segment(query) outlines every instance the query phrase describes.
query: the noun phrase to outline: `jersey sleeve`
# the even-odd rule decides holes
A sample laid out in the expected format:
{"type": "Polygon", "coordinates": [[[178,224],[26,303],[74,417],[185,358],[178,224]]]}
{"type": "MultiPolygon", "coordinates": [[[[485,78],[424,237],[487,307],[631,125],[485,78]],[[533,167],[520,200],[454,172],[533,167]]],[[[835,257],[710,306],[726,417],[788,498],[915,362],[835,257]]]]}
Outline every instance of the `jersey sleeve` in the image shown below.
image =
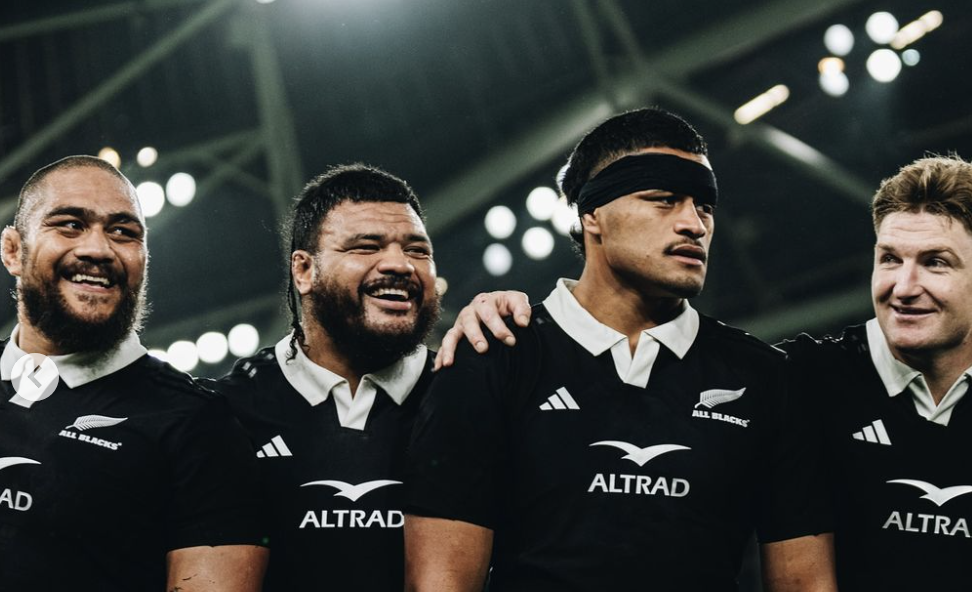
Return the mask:
{"type": "MultiPolygon", "coordinates": [[[[487,354],[479,355],[465,342],[458,348],[454,366],[441,370],[434,380],[423,402],[414,426],[408,456],[406,511],[411,514],[459,520],[495,530],[498,514],[498,503],[501,492],[501,469],[508,450],[506,434],[505,399],[511,387],[507,378],[515,372],[511,360],[512,350],[493,340],[487,354]]],[[[517,349],[523,346],[518,335],[517,349]]]]}
{"type": "Polygon", "coordinates": [[[197,546],[264,544],[264,530],[260,518],[260,500],[255,455],[241,427],[233,417],[221,396],[213,396],[181,418],[164,437],[163,444],[170,475],[171,493],[168,508],[166,542],[168,550],[197,546]]]}
{"type": "Polygon", "coordinates": [[[757,515],[757,532],[760,542],[773,542],[833,531],[833,522],[823,461],[824,439],[821,418],[806,379],[791,361],[787,360],[779,381],[779,391],[774,412],[777,416],[769,435],[766,474],[763,490],[764,494],[757,515]]]}

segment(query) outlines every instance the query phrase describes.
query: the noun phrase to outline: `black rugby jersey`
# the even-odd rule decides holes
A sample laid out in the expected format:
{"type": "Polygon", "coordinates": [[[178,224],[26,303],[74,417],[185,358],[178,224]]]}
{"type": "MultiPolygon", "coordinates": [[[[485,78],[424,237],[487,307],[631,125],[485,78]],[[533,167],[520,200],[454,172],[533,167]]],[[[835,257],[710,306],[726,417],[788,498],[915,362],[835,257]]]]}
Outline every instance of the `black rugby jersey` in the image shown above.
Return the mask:
{"type": "Polygon", "coordinates": [[[662,346],[645,388],[621,382],[610,351],[594,356],[560,328],[543,304],[538,305],[528,329],[513,328],[518,344],[510,349],[493,340],[486,355],[478,355],[466,342],[460,346],[454,366],[441,372],[428,393],[415,426],[410,453],[408,513],[466,521],[495,530],[490,587],[495,591],[591,590],[733,590],[746,542],[756,526],[763,543],[829,531],[829,520],[813,492],[818,485],[815,457],[802,415],[786,396],[783,353],[736,329],[700,315],[698,334],[682,359],[662,346]]]}
{"type": "Polygon", "coordinates": [[[3,381],[0,396],[0,590],[23,591],[73,590],[95,592],[161,590],[166,582],[166,552],[180,548],[215,545],[257,544],[261,536],[255,464],[247,438],[221,398],[196,386],[188,376],[145,354],[123,368],[72,389],[62,379],[53,394],[26,407],[9,402],[16,395],[9,381],[3,381]]]}
{"type": "MultiPolygon", "coordinates": [[[[401,591],[404,577],[402,494],[404,451],[421,397],[431,381],[431,365],[424,347],[414,355],[419,376],[410,391],[404,391],[400,405],[379,387],[362,430],[341,426],[335,397],[325,392],[306,393],[318,404],[313,404],[289,382],[278,361],[278,355],[286,359],[290,340],[286,337],[274,348],[263,349],[254,356],[238,361],[232,372],[213,387],[225,394],[256,448],[269,528],[270,563],[264,589],[269,592],[334,591],[401,591]]],[[[301,352],[301,363],[311,363],[301,352]]]]}
{"type": "Polygon", "coordinates": [[[920,417],[908,393],[891,397],[874,366],[864,324],[846,328],[840,336],[815,340],[805,334],[780,345],[789,351],[807,393],[815,397],[826,432],[826,460],[836,513],[835,536],[839,588],[843,591],[899,590],[972,591],[972,572],[967,563],[972,557],[972,467],[965,457],[972,448],[972,410],[968,395],[957,403],[947,427],[920,417]]]}

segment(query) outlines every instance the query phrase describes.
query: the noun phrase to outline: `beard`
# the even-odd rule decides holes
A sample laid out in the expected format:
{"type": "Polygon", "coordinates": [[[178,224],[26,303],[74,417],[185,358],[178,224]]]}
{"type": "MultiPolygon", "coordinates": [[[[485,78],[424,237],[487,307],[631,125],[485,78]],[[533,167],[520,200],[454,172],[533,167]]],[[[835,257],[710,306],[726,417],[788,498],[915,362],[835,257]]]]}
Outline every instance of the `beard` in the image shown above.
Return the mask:
{"type": "MultiPolygon", "coordinates": [[[[128,288],[127,274],[104,269],[98,270],[122,288],[122,298],[110,315],[101,320],[91,320],[80,316],[73,311],[57,285],[58,278],[63,277],[60,270],[56,269],[51,279],[44,279],[33,282],[22,279],[18,287],[19,300],[23,303],[28,321],[60,351],[66,353],[105,353],[113,350],[134,330],[139,330],[146,311],[146,283],[144,279],[136,288],[128,288]]],[[[72,272],[85,273],[80,268],[72,272]]],[[[91,270],[92,266],[88,265],[86,269],[91,270]]]]}
{"type": "Polygon", "coordinates": [[[388,276],[360,286],[354,295],[347,289],[328,279],[326,274],[320,274],[323,279],[316,284],[310,294],[313,317],[327,333],[342,355],[346,356],[352,367],[364,373],[376,371],[388,366],[416,350],[428,336],[439,315],[439,296],[426,303],[420,289],[407,279],[397,276],[388,276]],[[378,327],[368,320],[363,304],[366,292],[380,287],[405,289],[414,296],[418,312],[413,323],[409,324],[404,317],[401,322],[390,322],[378,327]]]}

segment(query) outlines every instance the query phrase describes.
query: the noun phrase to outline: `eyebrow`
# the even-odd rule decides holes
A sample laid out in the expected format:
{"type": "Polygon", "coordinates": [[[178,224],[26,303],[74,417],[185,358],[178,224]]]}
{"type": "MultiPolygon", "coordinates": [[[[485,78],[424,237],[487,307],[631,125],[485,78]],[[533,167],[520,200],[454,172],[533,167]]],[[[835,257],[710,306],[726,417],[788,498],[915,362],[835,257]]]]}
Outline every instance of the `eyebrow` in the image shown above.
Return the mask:
{"type": "MultiPolygon", "coordinates": [[[[385,239],[387,235],[371,233],[358,233],[349,237],[344,241],[347,243],[354,242],[360,240],[365,240],[380,241],[385,239]]],[[[431,244],[430,240],[427,236],[419,234],[410,234],[405,237],[408,242],[421,242],[431,244]]]]}
{"type": "MultiPolygon", "coordinates": [[[[45,219],[61,216],[70,216],[79,218],[85,220],[97,219],[99,216],[92,209],[75,206],[62,206],[52,210],[45,215],[45,219]]],[[[144,230],[144,226],[138,218],[131,212],[117,212],[107,215],[107,222],[111,224],[136,224],[140,229],[144,230]]]]}

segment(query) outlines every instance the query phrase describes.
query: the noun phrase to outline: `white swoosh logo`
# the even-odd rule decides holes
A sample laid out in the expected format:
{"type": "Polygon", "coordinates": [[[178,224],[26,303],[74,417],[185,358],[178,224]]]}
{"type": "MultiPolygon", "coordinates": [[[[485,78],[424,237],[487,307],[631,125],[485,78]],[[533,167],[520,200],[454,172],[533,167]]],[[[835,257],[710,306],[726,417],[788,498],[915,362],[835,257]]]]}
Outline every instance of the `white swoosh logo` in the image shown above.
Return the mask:
{"type": "Polygon", "coordinates": [[[953,486],[944,488],[939,488],[929,483],[920,480],[900,479],[887,481],[887,483],[896,483],[910,485],[927,493],[919,498],[922,499],[928,499],[940,507],[952,499],[965,494],[972,493],[972,486],[964,485],[953,486]]]}
{"type": "Polygon", "coordinates": [[[318,481],[314,481],[303,484],[299,487],[322,485],[337,488],[338,492],[334,494],[335,497],[339,496],[347,498],[352,501],[356,501],[364,495],[376,489],[390,485],[399,484],[403,482],[391,480],[378,480],[366,482],[356,485],[341,481],[333,480],[322,480],[318,481]]]}
{"type": "Polygon", "coordinates": [[[85,415],[77,418],[73,424],[65,427],[65,429],[74,428],[80,431],[96,428],[107,427],[119,424],[129,418],[117,418],[99,415],[85,415]]]}
{"type": "Polygon", "coordinates": [[[42,464],[38,461],[37,461],[23,457],[4,457],[0,459],[0,470],[13,466],[21,464],[42,464]]]}
{"type": "Polygon", "coordinates": [[[630,460],[640,466],[644,466],[648,462],[658,456],[670,452],[680,450],[690,450],[690,448],[685,446],[672,444],[663,444],[640,448],[632,444],[621,441],[601,441],[590,444],[590,446],[612,446],[618,448],[627,453],[622,459],[630,460]]]}
{"type": "Polygon", "coordinates": [[[700,393],[700,401],[695,406],[696,409],[701,405],[709,408],[741,398],[746,390],[745,387],[735,391],[723,389],[712,389],[704,391],[700,393]]]}

